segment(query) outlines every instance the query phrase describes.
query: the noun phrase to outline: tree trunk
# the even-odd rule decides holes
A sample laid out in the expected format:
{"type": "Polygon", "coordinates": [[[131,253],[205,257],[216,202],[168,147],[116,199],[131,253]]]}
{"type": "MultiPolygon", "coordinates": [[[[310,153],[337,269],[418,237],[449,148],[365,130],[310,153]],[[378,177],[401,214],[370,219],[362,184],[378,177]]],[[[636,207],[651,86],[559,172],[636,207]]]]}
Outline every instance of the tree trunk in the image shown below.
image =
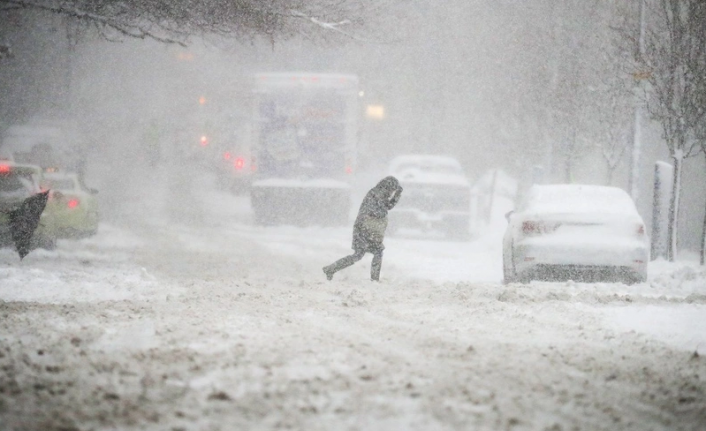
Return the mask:
{"type": "Polygon", "coordinates": [[[681,184],[680,183],[683,160],[683,155],[679,154],[672,155],[674,162],[672,192],[670,200],[668,226],[668,238],[667,256],[668,260],[672,262],[675,261],[677,252],[678,220],[678,216],[681,184]]]}
{"type": "MultiPolygon", "coordinates": [[[[700,264],[704,266],[706,259],[706,209],[705,209],[703,222],[702,233],[701,243],[700,258],[700,264]]],[[[704,151],[704,155],[706,156],[706,151],[704,151]]]]}
{"type": "Polygon", "coordinates": [[[706,212],[705,210],[704,216],[702,232],[701,245],[700,262],[701,266],[705,264],[706,256],[706,212]]]}

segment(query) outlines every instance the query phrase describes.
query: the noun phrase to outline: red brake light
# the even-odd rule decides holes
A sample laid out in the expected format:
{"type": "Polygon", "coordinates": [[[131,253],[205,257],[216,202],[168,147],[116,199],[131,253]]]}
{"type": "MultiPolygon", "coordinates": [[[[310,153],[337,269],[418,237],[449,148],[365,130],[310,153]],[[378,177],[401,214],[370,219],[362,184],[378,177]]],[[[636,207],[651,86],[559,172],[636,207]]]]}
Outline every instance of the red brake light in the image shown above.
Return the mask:
{"type": "Polygon", "coordinates": [[[244,159],[240,157],[239,157],[237,158],[236,158],[234,163],[234,167],[239,170],[243,168],[245,163],[244,159]]]}
{"type": "Polygon", "coordinates": [[[538,235],[552,232],[559,227],[559,223],[550,223],[539,221],[524,221],[522,224],[522,232],[526,235],[538,235]]]}
{"type": "Polygon", "coordinates": [[[5,174],[10,172],[10,166],[8,165],[0,165],[0,174],[5,174]]]}
{"type": "Polygon", "coordinates": [[[352,174],[353,170],[352,167],[348,166],[346,166],[345,170],[346,174],[352,174]]]}
{"type": "Polygon", "coordinates": [[[203,146],[207,146],[208,144],[208,140],[207,136],[203,135],[205,136],[201,136],[200,141],[200,145],[203,146]]]}
{"type": "Polygon", "coordinates": [[[529,234],[540,233],[540,229],[539,224],[538,222],[528,221],[526,221],[522,223],[522,232],[525,234],[529,234]]]}
{"type": "Polygon", "coordinates": [[[230,160],[232,156],[230,152],[226,151],[227,152],[224,152],[223,156],[226,161],[230,160]]]}
{"type": "Polygon", "coordinates": [[[79,204],[79,203],[78,199],[71,199],[67,202],[67,206],[70,208],[76,208],[79,204]]]}

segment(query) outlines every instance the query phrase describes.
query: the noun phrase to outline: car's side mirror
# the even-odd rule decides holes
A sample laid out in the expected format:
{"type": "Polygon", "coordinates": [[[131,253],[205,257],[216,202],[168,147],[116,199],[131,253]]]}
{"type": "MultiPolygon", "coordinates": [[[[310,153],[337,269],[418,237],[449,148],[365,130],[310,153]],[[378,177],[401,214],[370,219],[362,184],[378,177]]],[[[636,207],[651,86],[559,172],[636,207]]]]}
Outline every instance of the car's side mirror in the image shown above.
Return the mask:
{"type": "Polygon", "coordinates": [[[506,221],[507,220],[509,223],[510,218],[514,212],[515,211],[510,211],[505,214],[506,221]]]}

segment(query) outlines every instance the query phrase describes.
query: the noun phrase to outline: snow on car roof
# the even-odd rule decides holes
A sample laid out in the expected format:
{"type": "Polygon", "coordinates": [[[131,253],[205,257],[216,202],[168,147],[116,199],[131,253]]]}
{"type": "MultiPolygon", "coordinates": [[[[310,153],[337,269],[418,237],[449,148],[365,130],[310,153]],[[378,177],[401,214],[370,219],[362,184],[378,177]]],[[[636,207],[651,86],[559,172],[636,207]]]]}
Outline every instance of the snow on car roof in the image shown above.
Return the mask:
{"type": "Polygon", "coordinates": [[[430,183],[441,184],[452,184],[465,186],[469,186],[469,183],[458,160],[450,156],[411,154],[396,157],[390,162],[389,173],[395,176],[402,182],[430,183]]]}
{"type": "Polygon", "coordinates": [[[577,184],[559,184],[557,185],[534,185],[529,189],[527,202],[525,206],[526,211],[546,213],[575,213],[579,212],[635,215],[637,211],[633,201],[625,191],[617,187],[577,184]]]}
{"type": "Polygon", "coordinates": [[[390,163],[390,170],[393,172],[401,166],[406,164],[427,165],[436,165],[454,167],[460,170],[462,169],[460,164],[457,159],[449,156],[437,155],[415,154],[408,154],[394,157],[390,163]]]}

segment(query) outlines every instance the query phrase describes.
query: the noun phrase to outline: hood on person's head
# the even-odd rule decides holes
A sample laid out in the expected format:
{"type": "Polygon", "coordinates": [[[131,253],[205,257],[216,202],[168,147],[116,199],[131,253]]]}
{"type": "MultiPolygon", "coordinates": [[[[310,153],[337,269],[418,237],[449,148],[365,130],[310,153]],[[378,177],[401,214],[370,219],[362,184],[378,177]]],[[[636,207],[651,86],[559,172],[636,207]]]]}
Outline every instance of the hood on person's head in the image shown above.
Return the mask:
{"type": "Polygon", "coordinates": [[[390,193],[394,191],[399,188],[399,181],[393,176],[387,176],[378,183],[375,187],[376,189],[390,193]]]}

